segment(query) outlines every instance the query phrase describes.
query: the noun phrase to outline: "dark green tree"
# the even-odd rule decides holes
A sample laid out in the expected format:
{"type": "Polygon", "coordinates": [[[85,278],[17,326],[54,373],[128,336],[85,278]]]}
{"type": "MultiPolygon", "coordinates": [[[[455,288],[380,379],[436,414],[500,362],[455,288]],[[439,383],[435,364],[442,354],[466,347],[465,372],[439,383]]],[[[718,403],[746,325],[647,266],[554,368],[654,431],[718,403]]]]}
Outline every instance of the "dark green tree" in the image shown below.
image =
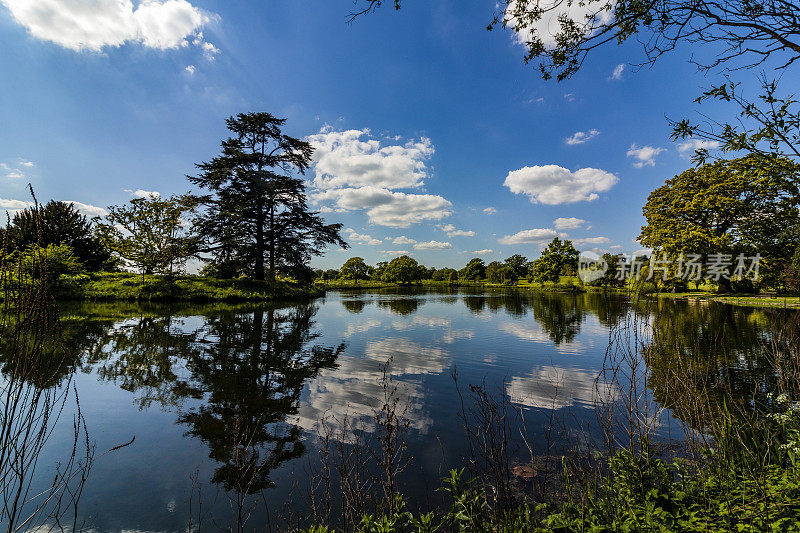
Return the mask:
{"type": "Polygon", "coordinates": [[[110,269],[114,267],[110,251],[104,247],[96,236],[90,221],[75,208],[74,204],[65,202],[51,201],[43,206],[26,208],[16,213],[5,231],[8,250],[22,251],[33,245],[44,247],[51,245],[67,245],[86,270],[95,271],[110,269]]]}
{"type": "Polygon", "coordinates": [[[416,260],[408,256],[405,255],[395,258],[387,265],[382,275],[382,281],[404,284],[411,283],[422,279],[422,271],[424,268],[419,265],[416,260]]]}
{"type": "Polygon", "coordinates": [[[486,274],[487,280],[491,283],[503,283],[512,284],[516,282],[518,278],[514,269],[507,265],[498,261],[492,261],[486,268],[486,274]]]}
{"type": "Polygon", "coordinates": [[[517,278],[526,278],[528,275],[532,264],[527,259],[527,258],[519,254],[515,254],[504,260],[504,263],[513,270],[517,278]]]}
{"type": "Polygon", "coordinates": [[[349,259],[345,262],[340,270],[341,277],[347,279],[352,279],[357,282],[358,280],[365,279],[369,279],[373,269],[365,263],[364,259],[360,257],[354,257],[349,259]]]}
{"type": "Polygon", "coordinates": [[[479,258],[472,258],[464,268],[459,271],[459,277],[466,280],[477,281],[486,277],[486,267],[484,261],[479,258]]]}
{"type": "Polygon", "coordinates": [[[212,193],[201,199],[206,208],[199,221],[199,228],[205,244],[205,251],[211,254],[213,263],[225,265],[230,273],[247,274],[258,280],[275,280],[278,273],[310,279],[311,273],[308,264],[312,256],[322,254],[325,247],[332,244],[347,248],[347,244],[340,236],[341,224],[328,224],[308,207],[303,180],[295,176],[308,170],[313,149],[309,143],[282,133],[285,120],[266,113],[247,113],[228,118],[225,123],[233,135],[222,142],[222,153],[209,161],[198,164],[200,174],[188,180],[212,193]]]}
{"type": "Polygon", "coordinates": [[[579,252],[574,247],[571,241],[567,240],[562,240],[557,237],[555,237],[542,252],[540,257],[533,262],[531,270],[532,279],[538,283],[551,282],[557,283],[561,276],[573,275],[577,272],[579,252]]]}
{"type": "Polygon", "coordinates": [[[457,270],[447,267],[444,268],[440,269],[433,273],[432,278],[435,281],[450,281],[452,277],[457,278],[457,270]]]}
{"type": "Polygon", "coordinates": [[[388,262],[382,261],[377,263],[375,268],[372,273],[371,279],[378,281],[383,281],[383,274],[385,273],[388,266],[388,262]]]}

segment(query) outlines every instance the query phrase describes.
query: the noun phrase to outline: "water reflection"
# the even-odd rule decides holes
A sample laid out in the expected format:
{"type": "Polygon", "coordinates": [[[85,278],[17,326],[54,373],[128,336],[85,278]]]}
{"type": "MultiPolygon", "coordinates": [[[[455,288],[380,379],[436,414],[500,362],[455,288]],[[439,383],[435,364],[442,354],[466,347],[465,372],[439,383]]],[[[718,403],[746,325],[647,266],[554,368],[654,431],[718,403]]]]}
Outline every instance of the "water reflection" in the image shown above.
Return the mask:
{"type": "MultiPolygon", "coordinates": [[[[596,378],[604,363],[611,329],[628,321],[635,312],[653,325],[652,341],[642,349],[650,370],[649,386],[654,397],[679,417],[685,416],[677,399],[697,390],[706,390],[719,403],[724,398],[747,404],[776,378],[763,354],[775,313],[713,305],[701,306],[679,302],[633,303],[624,298],[600,294],[537,294],[504,290],[491,291],[446,289],[440,292],[412,289],[332,294],[314,303],[286,307],[236,308],[139,308],[82,306],[71,311],[64,327],[70,342],[70,356],[53,371],[65,376],[77,369],[129,393],[124,399],[146,413],[149,408],[164,412],[183,429],[174,446],[179,449],[184,438],[201,444],[208,458],[210,480],[227,491],[247,496],[268,488],[283,490],[276,472],[299,466],[298,458],[314,453],[315,435],[323,418],[332,426],[346,417],[367,432],[375,431],[375,411],[381,407],[383,366],[386,362],[413,430],[410,454],[427,459],[409,492],[438,483],[441,456],[456,462],[464,441],[456,414],[458,401],[449,372],[456,365],[463,383],[495,382],[512,403],[531,412],[525,419],[533,425],[546,422],[548,409],[572,409],[588,416],[597,394],[596,378]],[[677,368],[690,378],[676,388],[677,368]]],[[[187,480],[197,466],[187,459],[183,466],[187,480]]]]}

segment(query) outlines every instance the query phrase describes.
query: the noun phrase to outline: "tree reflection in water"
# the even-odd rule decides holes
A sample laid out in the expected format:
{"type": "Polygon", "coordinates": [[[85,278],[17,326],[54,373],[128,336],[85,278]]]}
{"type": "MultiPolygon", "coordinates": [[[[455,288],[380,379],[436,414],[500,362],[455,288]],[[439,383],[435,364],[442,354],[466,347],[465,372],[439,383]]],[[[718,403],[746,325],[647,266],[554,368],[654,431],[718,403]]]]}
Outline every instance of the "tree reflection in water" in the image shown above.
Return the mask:
{"type": "Polygon", "coordinates": [[[270,473],[285,461],[301,456],[304,451],[300,428],[289,421],[297,415],[300,396],[307,381],[314,378],[322,369],[333,368],[345,344],[329,347],[314,344],[320,335],[314,329],[315,304],[307,304],[283,309],[268,307],[245,313],[233,311],[216,312],[199,320],[183,319],[170,315],[126,320],[110,331],[87,361],[102,379],[114,382],[137,395],[137,403],[144,407],[154,402],[179,409],[178,422],[188,427],[187,434],[203,441],[210,448],[209,456],[218,463],[211,481],[232,492],[241,513],[245,498],[272,485],[270,473]]]}
{"type": "Polygon", "coordinates": [[[651,373],[650,383],[656,398],[662,405],[671,409],[674,416],[699,429],[706,426],[710,417],[718,416],[724,411],[729,412],[754,413],[770,405],[769,391],[781,390],[782,375],[794,375],[782,370],[782,365],[797,365],[798,316],[796,312],[776,309],[751,309],[706,302],[700,303],[673,302],[661,306],[652,313],[652,342],[644,348],[643,354],[651,373]]]}

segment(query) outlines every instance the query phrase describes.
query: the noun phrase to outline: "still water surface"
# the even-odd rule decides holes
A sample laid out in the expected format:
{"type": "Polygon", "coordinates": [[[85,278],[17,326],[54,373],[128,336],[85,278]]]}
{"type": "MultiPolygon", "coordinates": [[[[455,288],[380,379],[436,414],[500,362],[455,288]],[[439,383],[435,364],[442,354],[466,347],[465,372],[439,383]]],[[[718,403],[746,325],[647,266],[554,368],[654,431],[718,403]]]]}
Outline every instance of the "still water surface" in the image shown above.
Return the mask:
{"type": "MultiPolygon", "coordinates": [[[[374,412],[381,406],[383,365],[387,363],[410,422],[409,453],[415,459],[404,477],[403,491],[422,505],[446,469],[458,465],[465,451],[452,368],[457,368],[460,384],[484,383],[522,409],[533,435],[540,435],[554,409],[576,428],[592,419],[596,377],[603,366],[611,328],[631,315],[634,304],[619,296],[423,290],[417,291],[335,292],[309,303],[279,307],[140,307],[122,304],[66,306],[64,336],[72,357],[60,372],[73,373],[83,412],[99,455],[81,500],[82,517],[97,531],[185,531],[191,492],[202,485],[204,508],[222,526],[230,516],[229,490],[235,488],[241,476],[232,452],[247,434],[246,447],[262,468],[249,490],[264,489],[265,500],[274,511],[288,501],[301,512],[307,503],[308,470],[318,463],[317,449],[320,419],[334,427],[345,415],[369,432],[374,430],[374,412]],[[102,452],[135,437],[132,445],[102,456],[102,452]]],[[[698,351],[692,355],[719,367],[721,380],[734,380],[745,395],[761,380],[759,355],[765,341],[769,312],[721,305],[693,305],[682,302],[662,302],[658,320],[676,321],[692,335],[698,351]],[[719,361],[703,351],[721,340],[732,345],[734,357],[719,361]]],[[[70,427],[56,432],[40,465],[54,464],[70,443],[70,427]]],[[[248,524],[259,530],[266,520],[259,509],[248,524]]]]}

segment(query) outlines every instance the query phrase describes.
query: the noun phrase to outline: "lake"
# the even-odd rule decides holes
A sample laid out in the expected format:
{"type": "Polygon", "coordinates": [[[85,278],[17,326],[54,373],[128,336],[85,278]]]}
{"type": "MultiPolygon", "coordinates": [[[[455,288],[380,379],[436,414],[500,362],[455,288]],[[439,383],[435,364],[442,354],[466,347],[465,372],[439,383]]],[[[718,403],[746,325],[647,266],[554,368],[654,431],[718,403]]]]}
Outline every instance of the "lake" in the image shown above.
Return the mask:
{"type": "MultiPolygon", "coordinates": [[[[462,400],[469,402],[470,384],[479,386],[514,412],[512,434],[525,433],[532,448],[518,447],[517,455],[546,453],[555,441],[583,435],[596,419],[595,400],[609,386],[596,382],[607,358],[611,332],[636,314],[693,349],[648,356],[647,399],[667,405],[671,400],[662,396],[664,368],[683,357],[706,368],[704,385],[748,401],[771,379],[769,367],[762,359],[771,324],[781,312],[677,301],[633,302],[622,296],[597,294],[555,294],[476,289],[330,292],[327,296],[308,303],[279,306],[242,307],[232,306],[182,307],[117,304],[71,304],[62,306],[64,346],[69,354],[57,371],[74,385],[97,456],[80,500],[80,513],[87,526],[99,531],[185,531],[190,516],[205,516],[202,529],[215,530],[235,520],[237,492],[259,494],[246,529],[263,529],[291,505],[291,512],[305,517],[311,512],[309,490],[322,459],[320,434],[341,438],[342,427],[356,427],[367,441],[378,430],[376,417],[390,392],[407,423],[405,456],[413,459],[400,476],[401,490],[415,506],[435,505],[435,490],[448,469],[462,465],[468,452],[462,418],[462,400]],[[133,440],[127,447],[105,452],[133,440]]],[[[71,445],[73,407],[69,404],[39,461],[38,482],[42,483],[71,445]]],[[[659,437],[681,438],[669,422],[681,416],[679,409],[660,412],[659,437]]]]}

